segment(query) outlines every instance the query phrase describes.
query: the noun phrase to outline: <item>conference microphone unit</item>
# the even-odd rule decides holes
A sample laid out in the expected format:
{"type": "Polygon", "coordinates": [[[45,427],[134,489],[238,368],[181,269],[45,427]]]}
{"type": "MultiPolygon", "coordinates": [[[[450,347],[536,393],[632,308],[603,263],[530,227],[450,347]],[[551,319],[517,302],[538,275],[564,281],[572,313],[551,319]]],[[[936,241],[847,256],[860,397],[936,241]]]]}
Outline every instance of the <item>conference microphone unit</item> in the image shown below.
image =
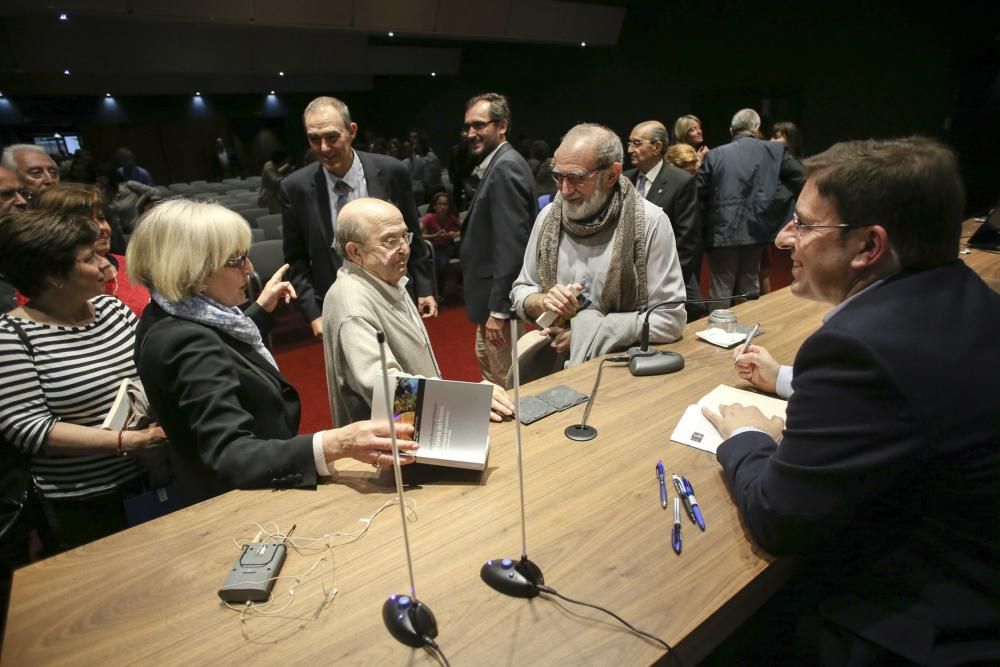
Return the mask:
{"type": "Polygon", "coordinates": [[[382,612],[383,621],[390,633],[401,643],[416,648],[427,647],[437,651],[437,646],[434,640],[438,633],[435,616],[428,607],[418,600],[416,596],[411,554],[408,538],[406,511],[400,465],[398,444],[394,429],[393,408],[393,395],[390,391],[390,387],[385,348],[385,333],[378,330],[377,336],[380,352],[383,385],[387,419],[392,447],[394,474],[400,510],[406,560],[408,568],[410,587],[410,595],[391,595],[383,605],[382,612]]]}
{"type": "Polygon", "coordinates": [[[538,596],[540,586],[544,585],[544,577],[539,567],[527,558],[526,535],[526,514],[520,412],[520,380],[519,375],[517,317],[514,313],[510,320],[511,349],[515,411],[514,420],[520,496],[521,532],[522,542],[521,559],[516,561],[510,558],[498,558],[487,561],[482,567],[480,573],[482,580],[493,589],[503,594],[515,597],[530,598],[538,596]]]}
{"type": "Polygon", "coordinates": [[[694,299],[684,299],[661,302],[647,308],[641,332],[640,345],[629,350],[628,359],[630,372],[635,376],[650,376],[666,374],[676,372],[684,368],[684,357],[675,352],[663,350],[649,349],[649,320],[651,312],[659,307],[692,304],[701,304],[727,302],[738,299],[746,301],[759,299],[759,292],[752,291],[724,298],[694,299]]]}
{"type": "Polygon", "coordinates": [[[581,423],[569,426],[563,431],[567,438],[576,441],[588,441],[596,437],[598,431],[591,425],[587,424],[590,412],[597,395],[602,375],[604,364],[608,362],[621,363],[630,361],[629,355],[625,354],[607,356],[600,362],[595,382],[585,407],[583,417],[581,423]]]}

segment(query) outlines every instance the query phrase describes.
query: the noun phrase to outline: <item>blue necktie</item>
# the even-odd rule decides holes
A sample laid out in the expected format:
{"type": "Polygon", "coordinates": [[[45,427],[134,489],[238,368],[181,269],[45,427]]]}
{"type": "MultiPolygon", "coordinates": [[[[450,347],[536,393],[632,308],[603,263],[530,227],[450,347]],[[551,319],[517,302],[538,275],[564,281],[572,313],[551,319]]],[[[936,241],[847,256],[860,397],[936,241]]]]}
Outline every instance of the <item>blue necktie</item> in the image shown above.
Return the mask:
{"type": "Polygon", "coordinates": [[[645,197],[645,195],[647,180],[644,174],[640,174],[638,181],[638,191],[641,196],[645,197]]]}

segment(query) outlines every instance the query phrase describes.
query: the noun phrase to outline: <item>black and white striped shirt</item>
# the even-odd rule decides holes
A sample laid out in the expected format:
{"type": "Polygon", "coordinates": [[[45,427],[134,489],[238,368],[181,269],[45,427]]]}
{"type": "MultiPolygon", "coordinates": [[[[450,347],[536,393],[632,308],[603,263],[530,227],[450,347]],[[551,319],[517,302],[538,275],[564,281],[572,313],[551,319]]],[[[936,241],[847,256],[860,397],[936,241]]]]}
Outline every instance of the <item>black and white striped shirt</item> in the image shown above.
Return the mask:
{"type": "Polygon", "coordinates": [[[133,356],[137,320],[127,306],[113,296],[101,295],[90,300],[95,310],[95,320],[85,326],[69,327],[38,323],[15,317],[33,347],[33,358],[6,317],[0,319],[0,372],[4,380],[0,384],[0,434],[5,440],[31,455],[31,470],[40,494],[52,498],[84,497],[110,490],[137,477],[137,467],[134,460],[110,454],[75,456],[45,455],[43,446],[53,425],[58,421],[98,428],[113,404],[121,379],[137,377],[133,356]]]}

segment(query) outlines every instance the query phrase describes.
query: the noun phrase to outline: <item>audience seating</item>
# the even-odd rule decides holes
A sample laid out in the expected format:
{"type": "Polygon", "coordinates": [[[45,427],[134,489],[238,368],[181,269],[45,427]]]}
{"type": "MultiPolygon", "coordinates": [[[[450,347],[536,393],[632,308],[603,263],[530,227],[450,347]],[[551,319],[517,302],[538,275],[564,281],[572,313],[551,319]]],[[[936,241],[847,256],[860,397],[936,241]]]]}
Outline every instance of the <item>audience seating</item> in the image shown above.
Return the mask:
{"type": "Polygon", "coordinates": [[[257,226],[257,220],[263,216],[269,215],[268,209],[256,207],[252,208],[245,208],[238,211],[248,222],[252,226],[257,226]]]}
{"type": "Polygon", "coordinates": [[[418,216],[419,218],[423,218],[424,214],[425,216],[429,209],[429,204],[422,204],[417,208],[418,216]]]}
{"type": "Polygon", "coordinates": [[[258,243],[267,240],[263,229],[251,227],[251,234],[252,238],[251,243],[258,243]]]}
{"type": "Polygon", "coordinates": [[[282,239],[282,218],[281,214],[267,214],[256,219],[256,226],[261,229],[266,239],[271,240],[282,239]]]}

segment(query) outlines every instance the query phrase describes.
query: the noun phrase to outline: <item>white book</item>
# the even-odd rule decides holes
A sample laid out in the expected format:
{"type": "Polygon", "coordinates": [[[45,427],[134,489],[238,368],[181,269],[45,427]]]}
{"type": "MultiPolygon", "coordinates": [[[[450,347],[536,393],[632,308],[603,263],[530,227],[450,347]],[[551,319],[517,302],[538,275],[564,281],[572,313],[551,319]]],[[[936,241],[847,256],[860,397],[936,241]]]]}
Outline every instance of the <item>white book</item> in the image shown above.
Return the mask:
{"type": "Polygon", "coordinates": [[[713,453],[723,441],[722,437],[716,429],[701,412],[701,407],[707,407],[718,414],[720,405],[739,403],[745,406],[757,406],[767,418],[776,416],[785,419],[786,401],[763,394],[734,388],[724,385],[719,385],[693,405],[687,408],[671,436],[672,441],[698,448],[713,453]]]}
{"type": "MultiPolygon", "coordinates": [[[[493,387],[487,384],[420,378],[402,375],[390,375],[390,391],[394,391],[393,420],[414,425],[414,440],[421,445],[414,453],[416,462],[483,471],[488,460],[490,415],[493,387]]],[[[384,421],[386,416],[383,384],[380,376],[375,383],[372,400],[372,420],[384,421]]]]}
{"type": "Polygon", "coordinates": [[[129,395],[128,391],[130,379],[123,379],[120,384],[114,401],[101,426],[102,429],[109,430],[122,430],[128,421],[132,410],[132,401],[129,395]]]}

